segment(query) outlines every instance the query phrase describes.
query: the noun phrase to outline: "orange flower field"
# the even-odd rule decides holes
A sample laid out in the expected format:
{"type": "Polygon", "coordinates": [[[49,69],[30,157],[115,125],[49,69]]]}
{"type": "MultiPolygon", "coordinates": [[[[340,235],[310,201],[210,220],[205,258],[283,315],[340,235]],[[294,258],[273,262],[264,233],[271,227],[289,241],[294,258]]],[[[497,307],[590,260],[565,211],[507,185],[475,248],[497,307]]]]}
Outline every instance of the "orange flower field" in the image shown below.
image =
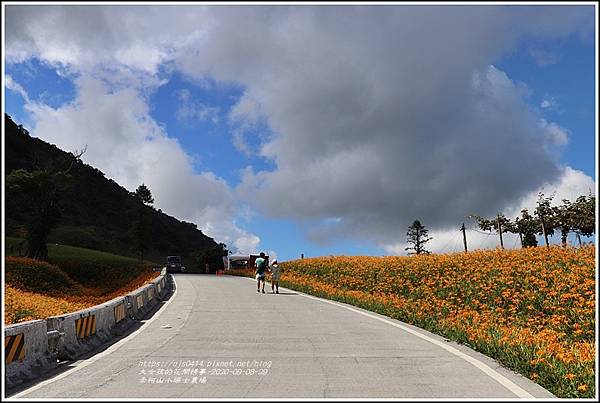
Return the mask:
{"type": "Polygon", "coordinates": [[[133,279],[125,281],[114,276],[105,280],[102,286],[87,286],[76,282],[70,278],[56,266],[26,258],[6,256],[5,296],[5,309],[4,324],[11,324],[68,313],[94,306],[126,294],[147,283],[156,277],[158,273],[152,271],[150,266],[140,271],[133,279]]]}
{"type": "MultiPolygon", "coordinates": [[[[282,286],[359,306],[423,328],[469,346],[489,356],[538,383],[559,397],[595,397],[595,288],[595,247],[567,248],[553,246],[511,250],[493,250],[441,255],[423,255],[408,257],[326,257],[297,260],[283,263],[282,286]]],[[[237,270],[230,274],[254,276],[252,270],[237,270]]]]}

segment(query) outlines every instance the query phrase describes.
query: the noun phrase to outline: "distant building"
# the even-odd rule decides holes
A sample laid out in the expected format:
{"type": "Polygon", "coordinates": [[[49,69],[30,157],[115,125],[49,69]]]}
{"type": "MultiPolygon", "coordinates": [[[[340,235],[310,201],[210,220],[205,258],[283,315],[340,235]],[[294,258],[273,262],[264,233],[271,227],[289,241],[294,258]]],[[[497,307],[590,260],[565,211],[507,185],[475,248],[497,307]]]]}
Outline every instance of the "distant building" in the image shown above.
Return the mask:
{"type": "MultiPolygon", "coordinates": [[[[261,257],[257,254],[252,254],[248,255],[232,255],[223,258],[228,260],[225,263],[224,261],[226,270],[231,269],[239,269],[248,268],[253,269],[255,266],[255,262],[258,257],[261,257]]],[[[266,255],[267,265],[270,257],[266,255]]]]}

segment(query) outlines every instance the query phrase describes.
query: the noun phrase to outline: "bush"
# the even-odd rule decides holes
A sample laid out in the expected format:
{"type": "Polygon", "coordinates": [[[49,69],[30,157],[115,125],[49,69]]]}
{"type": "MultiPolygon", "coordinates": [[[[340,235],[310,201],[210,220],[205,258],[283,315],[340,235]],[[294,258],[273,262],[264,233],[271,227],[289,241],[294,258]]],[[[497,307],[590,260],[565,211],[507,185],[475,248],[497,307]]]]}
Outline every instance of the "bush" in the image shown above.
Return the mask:
{"type": "Polygon", "coordinates": [[[77,289],[77,284],[66,274],[56,266],[48,263],[27,258],[19,257],[7,256],[5,262],[5,282],[16,288],[27,291],[40,292],[52,295],[64,294],[65,292],[72,293],[77,289]]]}
{"type": "Polygon", "coordinates": [[[153,265],[149,262],[99,251],[82,248],[63,245],[56,245],[48,244],[50,263],[57,265],[74,280],[86,286],[109,288],[117,288],[129,282],[144,272],[148,271],[153,265]]]}

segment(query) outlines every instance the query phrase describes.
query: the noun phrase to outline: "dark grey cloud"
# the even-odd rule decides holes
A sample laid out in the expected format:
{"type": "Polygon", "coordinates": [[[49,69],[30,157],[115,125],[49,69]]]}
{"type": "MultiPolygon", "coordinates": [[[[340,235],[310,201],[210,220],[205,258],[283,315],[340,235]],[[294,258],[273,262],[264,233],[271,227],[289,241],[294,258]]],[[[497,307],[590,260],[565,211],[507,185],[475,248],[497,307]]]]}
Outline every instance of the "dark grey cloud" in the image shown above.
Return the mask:
{"type": "Polygon", "coordinates": [[[7,17],[7,47],[9,58],[16,60],[36,55],[54,62],[65,62],[82,71],[98,64],[123,66],[153,75],[161,64],[199,81],[236,82],[246,89],[229,118],[237,123],[231,137],[242,150],[250,141],[243,129],[265,120],[271,129],[270,136],[258,138],[262,155],[275,163],[275,171],[256,172],[247,168],[237,195],[256,203],[254,207],[270,217],[292,218],[309,225],[309,236],[320,241],[341,237],[366,238],[385,245],[404,237],[407,225],[417,217],[435,230],[456,226],[467,213],[494,214],[513,205],[541,185],[559,177],[561,170],[556,155],[556,137],[523,102],[523,89],[492,64],[525,38],[557,38],[575,33],[585,39],[594,33],[594,7],[588,6],[363,6],[332,6],[106,7],[60,8],[55,14],[36,8],[9,6],[7,17]],[[72,22],[74,16],[93,25],[72,22]]]}
{"type": "Polygon", "coordinates": [[[494,214],[507,208],[544,183],[559,177],[560,167],[553,151],[555,137],[543,128],[523,100],[524,89],[491,64],[526,35],[554,37],[582,31],[581,21],[590,22],[587,9],[476,7],[328,7],[305,8],[266,13],[259,10],[223,12],[206,36],[208,40],[192,45],[198,52],[183,51],[175,59],[182,70],[192,76],[210,75],[224,81],[235,80],[247,85],[246,97],[254,100],[265,114],[275,134],[263,144],[263,155],[274,160],[278,168],[272,172],[247,172],[239,193],[246,196],[259,194],[255,206],[273,217],[292,218],[310,223],[310,236],[317,241],[352,236],[384,242],[403,237],[408,224],[417,217],[438,230],[456,225],[469,213],[494,214]]]}

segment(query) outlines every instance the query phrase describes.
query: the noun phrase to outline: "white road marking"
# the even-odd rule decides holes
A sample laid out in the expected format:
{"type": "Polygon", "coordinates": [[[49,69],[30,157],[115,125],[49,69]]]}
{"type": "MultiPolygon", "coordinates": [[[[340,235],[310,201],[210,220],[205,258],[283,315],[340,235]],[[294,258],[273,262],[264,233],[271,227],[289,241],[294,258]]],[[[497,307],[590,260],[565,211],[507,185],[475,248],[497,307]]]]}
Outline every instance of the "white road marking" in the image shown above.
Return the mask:
{"type": "Polygon", "coordinates": [[[175,280],[175,276],[173,276],[173,281],[175,285],[175,290],[169,299],[162,308],[158,311],[137,330],[126,337],[113,344],[102,352],[97,354],[82,362],[77,364],[72,368],[52,378],[43,381],[25,390],[6,398],[5,400],[17,399],[38,389],[61,379],[93,363],[103,357],[114,352],[124,344],[135,337],[144,330],[162,314],[167,306],[174,300],[177,293],[177,288],[175,280]]]}
{"type": "MultiPolygon", "coordinates": [[[[502,385],[520,398],[529,399],[535,399],[535,397],[528,392],[493,369],[484,363],[447,344],[420,333],[408,327],[374,315],[325,299],[306,294],[298,291],[282,287],[280,288],[297,293],[302,296],[311,299],[337,306],[388,324],[401,329],[420,338],[438,346],[470,363],[482,371],[487,375],[502,385]]],[[[254,282],[255,280],[247,277],[243,277],[254,282]]]]}

